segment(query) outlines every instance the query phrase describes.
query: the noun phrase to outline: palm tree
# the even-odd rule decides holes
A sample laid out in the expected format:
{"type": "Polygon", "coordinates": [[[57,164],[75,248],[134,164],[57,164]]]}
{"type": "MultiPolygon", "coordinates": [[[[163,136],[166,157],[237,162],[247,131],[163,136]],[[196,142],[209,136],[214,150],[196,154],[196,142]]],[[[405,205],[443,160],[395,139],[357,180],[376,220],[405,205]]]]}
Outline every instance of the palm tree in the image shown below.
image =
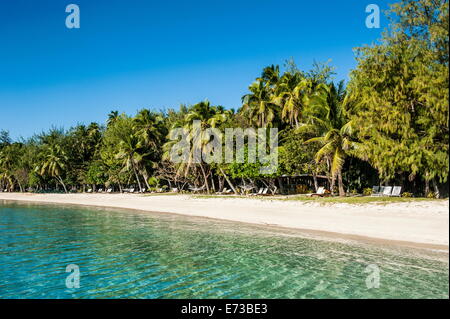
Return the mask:
{"type": "Polygon", "coordinates": [[[302,78],[299,73],[293,74],[289,73],[285,73],[280,80],[273,98],[272,102],[281,108],[281,118],[286,121],[292,126],[298,127],[300,118],[302,111],[310,101],[310,96],[312,92],[312,82],[306,78],[302,78]]]}
{"type": "Polygon", "coordinates": [[[147,154],[144,153],[141,142],[137,136],[133,134],[129,134],[119,142],[119,146],[120,152],[116,156],[116,158],[122,160],[123,170],[125,171],[131,169],[134,174],[140,190],[142,193],[143,189],[138,175],[139,167],[143,159],[147,154]]]}
{"type": "Polygon", "coordinates": [[[148,182],[149,178],[147,169],[148,163],[152,166],[156,166],[156,161],[159,160],[161,151],[159,147],[162,144],[165,133],[163,117],[161,115],[154,113],[147,109],[141,109],[133,120],[133,129],[136,135],[140,140],[140,144],[147,154],[146,153],[145,159],[142,155],[142,160],[138,166],[140,172],[144,179],[147,188],[151,188],[148,182]]]}
{"type": "Polygon", "coordinates": [[[36,171],[38,171],[40,175],[46,175],[55,178],[63,187],[65,192],[67,193],[67,189],[62,176],[67,166],[68,157],[66,155],[65,151],[57,144],[45,146],[44,151],[44,156],[42,161],[40,165],[36,167],[36,171]]]}
{"type": "MultiPolygon", "coordinates": [[[[228,121],[231,117],[232,111],[226,110],[220,106],[211,106],[209,101],[205,100],[190,107],[184,119],[174,124],[173,128],[180,127],[184,128],[189,132],[188,141],[191,145],[190,151],[186,160],[178,165],[177,174],[184,173],[185,177],[192,171],[200,170],[204,180],[204,184],[209,194],[210,190],[208,180],[208,176],[212,173],[210,165],[203,162],[201,158],[199,163],[198,161],[197,154],[207,153],[211,151],[209,141],[202,135],[204,130],[208,128],[217,128],[222,124],[228,121]]],[[[169,159],[171,150],[176,141],[169,141],[164,146],[165,152],[163,156],[164,159],[169,159]]]]}
{"type": "Polygon", "coordinates": [[[159,145],[163,139],[163,119],[160,115],[153,113],[147,109],[141,109],[133,120],[135,130],[137,135],[141,137],[146,146],[150,147],[155,148],[159,145]]]}
{"type": "Polygon", "coordinates": [[[117,111],[111,111],[108,115],[107,125],[109,126],[115,122],[119,117],[119,112],[117,111]]]}
{"type": "Polygon", "coordinates": [[[264,81],[256,81],[248,87],[251,93],[247,94],[242,97],[242,103],[243,103],[241,111],[248,120],[248,124],[252,125],[256,125],[262,127],[272,126],[276,116],[278,106],[273,102],[272,95],[272,89],[266,85],[264,81]]]}
{"type": "Polygon", "coordinates": [[[339,196],[345,196],[345,192],[342,179],[342,170],[348,152],[353,144],[351,139],[352,127],[346,116],[343,106],[343,102],[345,93],[343,82],[340,82],[337,89],[333,83],[326,92],[326,99],[321,99],[324,103],[320,104],[316,104],[305,112],[308,116],[308,122],[300,130],[312,132],[315,136],[307,141],[307,143],[316,142],[320,143],[321,147],[316,154],[315,159],[317,163],[324,159],[329,163],[332,178],[331,189],[333,193],[336,176],[338,180],[339,196]]]}

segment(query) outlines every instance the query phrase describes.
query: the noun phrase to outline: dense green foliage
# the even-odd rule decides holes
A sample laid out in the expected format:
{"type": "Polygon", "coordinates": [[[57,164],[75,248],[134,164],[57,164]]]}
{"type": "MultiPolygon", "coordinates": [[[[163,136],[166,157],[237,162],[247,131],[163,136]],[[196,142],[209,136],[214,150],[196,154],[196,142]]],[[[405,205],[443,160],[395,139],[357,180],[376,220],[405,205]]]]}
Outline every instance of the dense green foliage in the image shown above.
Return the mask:
{"type": "MultiPolygon", "coordinates": [[[[292,60],[288,61],[283,69],[274,65],[264,68],[262,74],[249,87],[249,93],[243,96],[241,107],[236,111],[213,105],[207,101],[162,112],[154,112],[144,108],[134,116],[111,112],[105,124],[78,125],[66,131],[55,128],[24,141],[13,142],[6,131],[0,131],[0,190],[40,190],[83,191],[87,188],[113,187],[119,190],[133,185],[141,191],[161,188],[197,189],[210,193],[228,187],[238,193],[238,186],[277,186],[283,192],[284,177],[301,176],[309,178],[315,189],[319,186],[318,178],[325,180],[331,190],[342,195],[355,190],[360,192],[377,183],[413,183],[417,194],[429,195],[431,182],[435,195],[439,196],[439,186],[448,179],[449,95],[448,0],[406,0],[392,6],[390,12],[391,25],[377,44],[356,49],[357,67],[352,72],[349,84],[333,83],[333,68],[326,63],[318,63],[308,72],[300,71],[292,60]],[[171,149],[177,142],[168,138],[171,128],[183,128],[192,132],[213,128],[223,130],[230,127],[249,128],[267,127],[279,129],[278,170],[271,174],[260,174],[261,163],[208,163],[195,161],[196,152],[211,152],[209,139],[193,139],[194,134],[189,135],[190,151],[183,163],[173,163],[169,157],[171,149]]],[[[248,144],[243,148],[248,159],[248,144]]]]}

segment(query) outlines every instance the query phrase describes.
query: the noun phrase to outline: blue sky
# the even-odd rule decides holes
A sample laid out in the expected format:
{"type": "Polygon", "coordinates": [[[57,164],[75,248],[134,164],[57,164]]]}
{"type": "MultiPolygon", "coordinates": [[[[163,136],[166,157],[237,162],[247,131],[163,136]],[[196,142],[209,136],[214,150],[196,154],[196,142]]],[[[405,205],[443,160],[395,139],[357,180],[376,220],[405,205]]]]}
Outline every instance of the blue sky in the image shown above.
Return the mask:
{"type": "Polygon", "coordinates": [[[132,114],[142,107],[155,109],[178,108],[180,103],[191,104],[207,98],[214,104],[237,108],[250,83],[259,75],[264,65],[281,64],[292,56],[301,68],[308,70],[313,62],[331,60],[337,71],[336,79],[347,79],[349,71],[355,66],[353,48],[374,42],[388,23],[382,16],[380,29],[369,29],[365,27],[366,6],[371,3],[377,3],[382,10],[388,9],[387,0],[318,0],[314,1],[292,0],[232,0],[222,1],[174,0],[170,1],[118,0],[5,0],[0,2],[0,129],[9,130],[13,138],[28,137],[54,125],[67,128],[76,124],[96,121],[103,123],[111,109],[132,114]],[[79,4],[81,14],[81,29],[68,29],[65,25],[66,14],[65,7],[71,3],[79,4]]]}

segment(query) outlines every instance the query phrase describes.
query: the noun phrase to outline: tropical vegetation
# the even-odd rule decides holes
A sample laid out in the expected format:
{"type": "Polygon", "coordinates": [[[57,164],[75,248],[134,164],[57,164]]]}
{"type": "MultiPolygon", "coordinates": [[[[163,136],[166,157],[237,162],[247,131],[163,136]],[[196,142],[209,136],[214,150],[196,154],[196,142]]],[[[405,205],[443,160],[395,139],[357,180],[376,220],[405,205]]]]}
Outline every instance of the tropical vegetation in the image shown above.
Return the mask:
{"type": "MultiPolygon", "coordinates": [[[[448,0],[406,0],[390,6],[389,15],[392,24],[377,43],[356,49],[357,66],[351,73],[348,83],[334,81],[334,68],[327,63],[315,63],[310,71],[300,70],[292,59],[287,61],[283,67],[273,65],[266,67],[250,86],[236,110],[213,104],[206,100],[193,105],[158,112],[144,108],[134,116],[112,111],[104,123],[79,124],[67,130],[56,127],[25,140],[12,141],[8,132],[0,130],[0,191],[47,191],[80,192],[90,189],[109,188],[120,191],[132,185],[141,192],[158,189],[198,190],[208,193],[221,192],[226,186],[236,193],[245,186],[260,187],[272,187],[282,193],[290,193],[289,185],[296,177],[314,192],[320,184],[326,183],[331,192],[343,196],[350,193],[367,192],[367,188],[379,184],[402,185],[405,190],[416,195],[441,197],[448,194],[449,84],[449,23],[448,0]],[[278,128],[278,168],[275,173],[264,174],[259,171],[260,163],[219,162],[211,163],[194,160],[197,152],[211,152],[209,139],[189,139],[190,152],[182,163],[175,163],[170,160],[170,151],[176,142],[169,137],[172,128],[182,128],[192,132],[213,128],[223,130],[230,127],[247,128],[278,128]]],[[[248,158],[248,144],[245,144],[245,153],[248,158]]]]}

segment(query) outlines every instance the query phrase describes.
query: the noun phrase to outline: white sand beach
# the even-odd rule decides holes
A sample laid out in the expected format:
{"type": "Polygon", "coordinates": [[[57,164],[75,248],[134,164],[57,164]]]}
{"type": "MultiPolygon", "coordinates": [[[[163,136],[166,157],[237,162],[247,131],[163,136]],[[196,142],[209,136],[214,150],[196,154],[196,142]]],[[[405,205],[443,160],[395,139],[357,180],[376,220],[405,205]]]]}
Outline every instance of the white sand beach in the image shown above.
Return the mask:
{"type": "Polygon", "coordinates": [[[190,195],[173,195],[149,196],[133,194],[48,194],[0,193],[0,200],[12,200],[48,203],[73,204],[131,209],[153,212],[175,213],[179,214],[266,225],[271,225],[341,235],[356,239],[368,239],[386,241],[402,244],[448,250],[449,240],[449,204],[448,200],[355,205],[351,204],[334,203],[325,205],[314,201],[284,201],[264,199],[238,198],[196,198],[190,195]]]}

